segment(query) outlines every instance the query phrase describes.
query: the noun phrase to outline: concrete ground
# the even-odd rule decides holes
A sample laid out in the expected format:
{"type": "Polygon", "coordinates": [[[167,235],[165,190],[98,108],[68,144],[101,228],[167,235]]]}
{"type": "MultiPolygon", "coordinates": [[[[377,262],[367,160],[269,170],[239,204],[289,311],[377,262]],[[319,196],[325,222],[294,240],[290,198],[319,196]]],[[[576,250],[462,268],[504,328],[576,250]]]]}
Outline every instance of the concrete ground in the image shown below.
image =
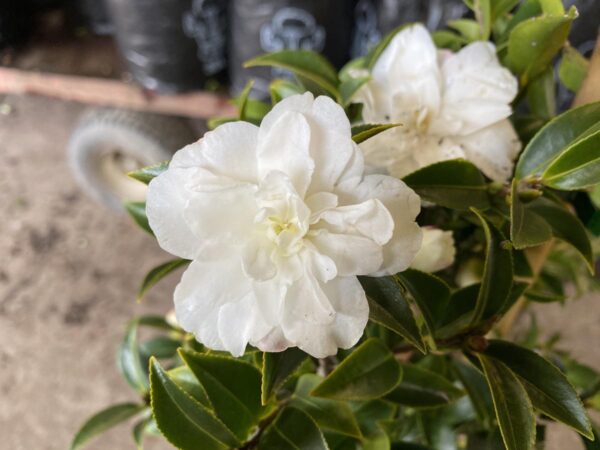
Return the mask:
{"type": "MultiPolygon", "coordinates": [[[[133,300],[138,284],[147,270],[168,258],[148,235],[140,231],[125,217],[111,212],[87,198],[76,185],[65,160],[65,147],[71,130],[82,108],[77,105],[39,98],[8,96],[0,100],[0,226],[0,447],[8,450],[65,450],[82,421],[97,410],[117,401],[137,400],[115,368],[115,352],[123,333],[126,321],[138,313],[163,313],[170,308],[172,290],[179,275],[166,279],[139,305],[133,300]]],[[[563,332],[565,347],[570,347],[580,359],[600,370],[600,307],[598,298],[586,298],[563,307],[556,305],[543,306],[539,322],[546,330],[563,332]]],[[[128,426],[120,426],[99,439],[89,449],[134,449],[128,426]]],[[[552,427],[547,448],[553,450],[582,448],[577,438],[562,427],[552,427]]],[[[158,439],[149,439],[147,449],[169,448],[158,439]]]]}

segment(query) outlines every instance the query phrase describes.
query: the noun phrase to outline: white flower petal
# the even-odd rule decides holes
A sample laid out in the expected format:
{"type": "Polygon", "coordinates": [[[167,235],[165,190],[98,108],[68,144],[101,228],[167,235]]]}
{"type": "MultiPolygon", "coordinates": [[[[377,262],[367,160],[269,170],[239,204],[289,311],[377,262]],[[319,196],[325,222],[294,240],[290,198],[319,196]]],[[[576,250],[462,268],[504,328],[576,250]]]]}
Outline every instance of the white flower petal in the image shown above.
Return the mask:
{"type": "Polygon", "coordinates": [[[190,228],[197,238],[206,243],[215,243],[219,242],[233,245],[245,243],[250,239],[255,225],[254,219],[258,211],[255,196],[257,189],[256,185],[246,184],[227,189],[208,192],[196,192],[190,195],[183,215],[190,228]]]}
{"type": "MultiPolygon", "coordinates": [[[[253,292],[250,281],[244,275],[238,255],[234,255],[220,260],[205,261],[201,260],[194,260],[184,273],[174,293],[175,309],[177,320],[183,329],[194,334],[197,340],[210,348],[217,350],[226,350],[225,344],[221,338],[218,327],[219,312],[222,306],[229,303],[236,304],[246,299],[249,294],[253,292]]],[[[235,329],[230,331],[235,333],[235,329]]]]}
{"type": "Polygon", "coordinates": [[[465,158],[465,154],[462,148],[450,138],[441,138],[427,137],[421,139],[419,147],[416,151],[412,152],[418,167],[421,168],[440,162],[453,159],[461,158],[465,158]]]}
{"type": "Polygon", "coordinates": [[[319,192],[310,196],[305,199],[305,203],[308,208],[311,212],[309,223],[312,224],[316,223],[320,218],[321,214],[326,211],[335,208],[338,204],[338,200],[336,195],[330,192],[319,192]]]}
{"type": "Polygon", "coordinates": [[[455,138],[457,142],[461,144],[468,159],[478,167],[490,178],[495,181],[504,182],[512,175],[514,161],[518,155],[521,149],[521,143],[510,121],[504,120],[485,128],[475,133],[459,138],[455,138]]]}
{"type": "MultiPolygon", "coordinates": [[[[441,84],[440,74],[437,57],[437,50],[426,28],[418,24],[406,28],[397,33],[379,57],[372,70],[372,82],[379,84],[379,97],[385,95],[393,98],[389,117],[384,117],[385,122],[393,122],[404,119],[423,109],[435,112],[439,109],[441,96],[440,88],[441,84]]],[[[372,89],[372,95],[377,95],[378,89],[372,89]]],[[[366,110],[367,116],[371,113],[366,110]]]]}
{"type": "Polygon", "coordinates": [[[219,309],[218,318],[218,332],[225,349],[231,353],[234,357],[242,356],[248,343],[261,341],[273,329],[267,325],[257,310],[256,303],[253,293],[250,293],[238,302],[227,303],[219,309]]]}
{"type": "Polygon", "coordinates": [[[280,352],[285,350],[290,347],[294,346],[294,344],[286,339],[281,328],[273,328],[271,332],[258,342],[253,342],[251,343],[260,350],[264,352],[280,352]]]}
{"type": "Polygon", "coordinates": [[[257,183],[257,157],[258,127],[247,122],[237,121],[223,124],[212,131],[207,132],[201,140],[187,146],[175,153],[170,164],[170,168],[203,168],[215,174],[244,182],[257,183]]]}
{"type": "Polygon", "coordinates": [[[511,113],[510,104],[516,95],[518,87],[517,81],[510,71],[499,64],[493,44],[486,42],[475,42],[465,47],[455,54],[444,59],[442,67],[444,83],[443,105],[439,117],[434,120],[430,129],[432,133],[439,135],[457,134],[464,135],[471,133],[508,117],[511,113]]]}
{"type": "Polygon", "coordinates": [[[195,169],[169,169],[151,181],[148,188],[146,206],[146,211],[150,225],[161,247],[167,252],[185,259],[194,259],[203,243],[198,239],[184,218],[184,210],[190,194],[185,185],[196,173],[195,169]]]}
{"type": "Polygon", "coordinates": [[[242,264],[244,272],[248,277],[256,281],[266,281],[271,279],[277,275],[277,267],[272,260],[271,256],[275,249],[273,243],[266,239],[262,239],[255,237],[246,244],[242,252],[242,264]]]}
{"type": "Polygon", "coordinates": [[[306,119],[302,114],[292,111],[285,111],[279,117],[269,128],[260,128],[259,132],[258,155],[258,163],[259,175],[262,180],[269,172],[278,171],[287,175],[291,181],[299,195],[303,197],[310,183],[314,167],[314,162],[310,155],[309,150],[311,135],[310,127],[306,119]]]}
{"type": "Polygon", "coordinates": [[[294,305],[303,299],[294,298],[296,293],[287,295],[282,327],[285,338],[304,351],[317,358],[322,358],[336,354],[338,348],[349,348],[356,344],[362,335],[368,319],[368,305],[364,291],[356,277],[338,277],[326,283],[319,283],[322,294],[326,296],[335,311],[333,319],[325,323],[316,323],[297,314],[294,305]]]}
{"type": "Polygon", "coordinates": [[[394,228],[394,223],[389,211],[377,198],[371,198],[360,203],[351,205],[343,206],[328,210],[321,215],[321,220],[317,225],[326,229],[334,233],[361,235],[370,239],[379,245],[383,245],[388,242],[392,235],[394,228]]]}
{"type": "Polygon", "coordinates": [[[375,198],[383,203],[393,218],[394,228],[392,237],[383,248],[383,263],[380,269],[369,275],[380,276],[393,274],[406,270],[421,246],[421,230],[415,220],[420,211],[420,197],[402,181],[388,176],[374,174],[365,176],[363,182],[351,190],[337,193],[341,202],[347,202],[360,201],[366,198],[375,198]]]}
{"type": "Polygon", "coordinates": [[[422,228],[423,236],[423,240],[421,248],[411,264],[412,268],[425,272],[436,272],[446,268],[453,264],[456,251],[454,243],[454,239],[451,231],[444,231],[439,229],[428,227],[422,228]]]}
{"type": "Polygon", "coordinates": [[[334,261],[339,276],[366,275],[376,271],[380,268],[383,261],[383,256],[382,247],[371,239],[366,237],[347,234],[341,234],[331,233],[324,229],[317,230],[309,239],[319,252],[326,255],[334,261]]]}

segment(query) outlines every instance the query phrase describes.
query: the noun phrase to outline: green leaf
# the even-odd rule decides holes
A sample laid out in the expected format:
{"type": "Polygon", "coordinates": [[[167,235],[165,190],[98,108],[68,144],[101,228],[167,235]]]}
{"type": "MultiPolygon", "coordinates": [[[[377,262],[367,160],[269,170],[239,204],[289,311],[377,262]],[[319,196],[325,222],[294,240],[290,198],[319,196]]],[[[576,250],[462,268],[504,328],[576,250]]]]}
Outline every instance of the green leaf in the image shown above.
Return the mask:
{"type": "Polygon", "coordinates": [[[565,206],[545,198],[540,198],[528,205],[528,209],[542,218],[551,228],[553,236],[568,243],[576,249],[584,259],[590,272],[594,274],[594,257],[590,240],[585,227],[576,215],[570,212],[565,206]]]}
{"type": "Polygon", "coordinates": [[[240,120],[236,117],[212,117],[214,118],[210,118],[207,122],[207,126],[209,130],[213,130],[217,128],[217,127],[226,123],[234,122],[240,120]]]}
{"type": "Polygon", "coordinates": [[[70,448],[72,450],[78,450],[83,448],[89,441],[113,427],[125,421],[146,409],[147,406],[133,403],[124,403],[111,406],[97,413],[86,421],[77,433],[72,442],[70,448]]]}
{"type": "Polygon", "coordinates": [[[470,19],[457,19],[448,21],[448,26],[454,29],[459,32],[464,39],[469,43],[478,40],[482,39],[481,36],[482,30],[479,23],[477,21],[470,19]]]}
{"type": "Polygon", "coordinates": [[[261,375],[258,369],[252,365],[241,360],[228,357],[197,353],[189,350],[180,350],[181,357],[203,386],[214,408],[216,414],[231,431],[242,441],[246,440],[253,429],[258,423],[264,411],[261,402],[261,375]]]}
{"type": "Polygon", "coordinates": [[[168,169],[169,161],[165,161],[160,163],[129,172],[128,176],[142,182],[142,183],[149,184],[150,181],[157,176],[168,169]]]}
{"type": "Polygon", "coordinates": [[[484,232],[486,240],[486,256],[482,281],[471,323],[472,325],[476,324],[481,320],[490,318],[496,314],[502,309],[510,294],[513,282],[513,274],[512,251],[503,245],[505,240],[500,231],[484,217],[480,212],[473,210],[481,222],[484,232]]]}
{"type": "Polygon", "coordinates": [[[166,276],[177,269],[190,263],[190,260],[176,259],[167,262],[155,267],[148,272],[143,281],[137,293],[137,301],[140,301],[151,288],[166,276]]]}
{"type": "Polygon", "coordinates": [[[128,323],[125,336],[118,350],[117,361],[119,370],[129,385],[142,394],[145,394],[148,388],[148,375],[146,369],[142,364],[142,360],[139,351],[137,336],[137,332],[139,323],[139,319],[133,319],[128,323]]]}
{"type": "Polygon", "coordinates": [[[402,373],[401,369],[394,356],[379,339],[373,338],[367,340],[357,348],[337,366],[327,378],[312,391],[311,395],[338,400],[366,400],[379,398],[386,394],[396,387],[400,381],[402,373]]]}
{"type": "Polygon", "coordinates": [[[498,18],[510,12],[515,6],[519,4],[520,0],[491,0],[492,16],[494,19],[498,18]]]}
{"type": "Polygon", "coordinates": [[[262,381],[261,388],[261,398],[262,404],[267,404],[270,399],[277,391],[295,372],[307,357],[306,353],[295,347],[278,353],[263,353],[262,381]]]}
{"type": "Polygon", "coordinates": [[[493,402],[489,388],[484,377],[480,371],[476,369],[471,365],[456,360],[452,362],[456,373],[468,395],[479,418],[487,429],[492,426],[494,415],[493,402]]]}
{"type": "Polygon", "coordinates": [[[272,103],[275,104],[282,100],[282,99],[292,95],[300,94],[304,92],[304,89],[291,81],[282,79],[275,79],[270,83],[269,88],[272,103]]]}
{"type": "Polygon", "coordinates": [[[489,198],[484,177],[478,169],[468,161],[460,159],[455,159],[437,163],[418,170],[407,176],[402,180],[424,199],[438,205],[454,209],[465,210],[474,207],[481,209],[489,208],[489,198]]]}
{"type": "Polygon", "coordinates": [[[532,450],[535,443],[536,428],[535,423],[535,416],[527,393],[517,377],[503,364],[485,356],[479,355],[480,360],[491,392],[499,427],[507,450],[532,450]]]}
{"type": "Polygon", "coordinates": [[[137,450],[143,450],[143,440],[144,436],[147,432],[148,427],[150,426],[153,421],[152,415],[148,415],[148,417],[146,417],[136,423],[133,428],[132,431],[133,438],[136,445],[137,450]]]}
{"type": "Polygon", "coordinates": [[[446,405],[465,394],[463,391],[455,386],[447,379],[436,373],[413,364],[401,364],[403,375],[401,383],[384,397],[389,401],[414,408],[428,408],[446,405]]]}
{"type": "Polygon", "coordinates": [[[492,24],[492,8],[491,4],[495,0],[473,0],[473,11],[479,27],[479,33],[478,40],[488,40],[490,36],[492,24]]]}
{"type": "Polygon", "coordinates": [[[577,10],[573,7],[568,14],[558,15],[544,15],[526,20],[516,25],[510,34],[508,42],[508,63],[514,72],[520,75],[521,85],[526,85],[531,80],[545,71],[564,44],[570,31],[572,22],[577,16],[577,10]]]}
{"type": "Polygon", "coordinates": [[[582,403],[574,389],[569,383],[563,373],[553,365],[535,352],[508,342],[499,340],[490,340],[488,347],[483,351],[486,356],[497,360],[504,364],[515,374],[519,376],[535,408],[539,410],[548,416],[569,426],[583,435],[592,438],[591,426],[582,403]]]}
{"type": "Polygon", "coordinates": [[[450,298],[450,288],[444,281],[437,276],[413,269],[409,269],[396,275],[399,280],[410,293],[422,313],[427,326],[432,333],[441,322],[446,312],[450,298]]]}
{"type": "Polygon", "coordinates": [[[177,355],[177,349],[182,345],[181,341],[165,336],[158,336],[142,343],[139,347],[140,353],[144,359],[148,359],[153,356],[159,359],[166,358],[171,358],[177,355]]]}
{"type": "Polygon", "coordinates": [[[523,204],[520,198],[518,189],[519,183],[516,179],[513,179],[512,185],[510,210],[511,216],[510,228],[511,240],[516,249],[521,249],[542,244],[552,238],[552,229],[544,219],[523,204]]]}
{"type": "Polygon", "coordinates": [[[600,101],[572,109],[556,117],[545,126],[541,130],[528,144],[521,155],[516,168],[516,177],[520,179],[530,175],[539,176],[561,155],[578,146],[582,137],[588,136],[590,132],[600,121],[600,101]]]}
{"type": "Polygon", "coordinates": [[[183,365],[169,370],[168,373],[169,378],[180,388],[205,407],[212,410],[213,407],[207,395],[205,390],[198,380],[187,366],[183,365]]]}
{"type": "Polygon", "coordinates": [[[467,39],[453,32],[445,30],[439,30],[432,33],[432,37],[435,44],[437,48],[444,48],[449,49],[455,52],[459,51],[463,45],[469,44],[468,43],[467,39]]]}
{"type": "Polygon", "coordinates": [[[527,87],[527,98],[530,111],[537,117],[548,120],[556,115],[556,100],[554,74],[553,67],[549,67],[540,75],[533,80],[527,87]]]}
{"type": "Polygon", "coordinates": [[[326,430],[353,437],[360,439],[362,435],[354,414],[348,404],[342,401],[313,397],[310,393],[323,379],[316,374],[304,374],[299,379],[294,394],[289,405],[302,410],[311,416],[320,428],[326,430]]]}
{"type": "Polygon", "coordinates": [[[240,443],[233,433],[216,417],[214,413],[198,402],[176,385],[155,359],[150,360],[151,404],[154,418],[160,431],[169,442],[176,447],[183,450],[198,450],[200,445],[203,450],[222,450],[239,447],[240,443]]]}
{"type": "Polygon", "coordinates": [[[585,450],[600,450],[600,433],[597,428],[593,428],[593,441],[589,440],[582,436],[581,438],[585,446],[585,450]]]}
{"type": "Polygon", "coordinates": [[[370,320],[381,325],[403,337],[425,354],[426,348],[421,336],[419,328],[415,320],[409,304],[402,291],[402,287],[398,283],[393,277],[359,277],[359,280],[366,293],[369,304],[369,316],[370,320]]]}
{"type": "Polygon", "coordinates": [[[258,448],[260,450],[328,450],[328,447],[321,432],[313,420],[307,414],[296,408],[286,407],[279,415],[275,421],[266,430],[260,441],[258,448]]]}
{"type": "Polygon", "coordinates": [[[539,0],[542,10],[546,14],[557,15],[561,15],[565,14],[564,6],[562,0],[539,0]]]}
{"type": "Polygon", "coordinates": [[[146,202],[125,202],[124,206],[126,210],[140,228],[152,235],[155,235],[150,227],[146,213],[146,202]]]}
{"type": "Polygon", "coordinates": [[[254,83],[252,79],[247,82],[245,86],[239,95],[235,100],[235,104],[237,105],[239,113],[239,120],[247,120],[247,107],[250,93],[254,83]]]}
{"type": "Polygon", "coordinates": [[[544,184],[553,188],[563,190],[577,190],[591,187],[600,183],[600,121],[597,124],[589,129],[575,142],[554,159],[546,169],[542,175],[541,179],[544,184]]]}
{"type": "Polygon", "coordinates": [[[589,61],[576,49],[567,44],[564,48],[559,66],[558,76],[563,85],[572,92],[578,92],[587,74],[589,67],[589,61]]]}
{"type": "Polygon", "coordinates": [[[372,78],[369,76],[361,76],[363,77],[350,78],[341,82],[339,88],[341,96],[342,104],[344,107],[351,103],[352,100],[357,91],[366,83],[372,78]]]}
{"type": "Polygon", "coordinates": [[[363,124],[352,127],[352,139],[358,144],[368,139],[377,135],[382,132],[394,127],[402,126],[402,124],[363,124]]]}
{"type": "Polygon", "coordinates": [[[307,50],[283,50],[278,52],[262,55],[252,59],[244,64],[245,68],[260,66],[267,66],[276,67],[288,70],[303,78],[309,80],[325,90],[338,100],[340,96],[337,86],[339,82],[336,70],[327,59],[315,52],[307,50]]]}

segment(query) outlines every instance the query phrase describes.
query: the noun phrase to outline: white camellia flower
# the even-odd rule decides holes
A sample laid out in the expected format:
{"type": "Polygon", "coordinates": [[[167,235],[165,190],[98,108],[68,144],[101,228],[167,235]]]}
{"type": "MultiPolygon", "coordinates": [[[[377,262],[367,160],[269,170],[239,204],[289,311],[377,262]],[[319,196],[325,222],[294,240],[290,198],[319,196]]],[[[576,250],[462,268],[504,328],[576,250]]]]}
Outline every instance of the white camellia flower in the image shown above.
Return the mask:
{"type": "Polygon", "coordinates": [[[335,354],[338,348],[349,348],[358,341],[368,320],[368,303],[356,275],[382,276],[405,270],[421,246],[421,230],[414,220],[420,210],[420,198],[400,180],[384,175],[364,175],[363,154],[352,140],[350,124],[342,108],[329,98],[306,94],[289,97],[278,103],[264,118],[260,127],[244,122],[226,123],[175,154],[168,169],[150,182],[147,198],[147,213],[150,225],[163,249],[179,257],[192,260],[174,294],[176,317],[181,326],[209,348],[228,351],[237,356],[242,355],[248,342],[264,351],[280,351],[294,345],[317,358],[335,354]]]}
{"type": "Polygon", "coordinates": [[[426,272],[436,272],[451,266],[454,262],[456,252],[454,239],[451,231],[445,231],[432,227],[422,227],[423,237],[422,246],[411,264],[411,268],[426,272]]]}
{"type": "Polygon", "coordinates": [[[491,179],[502,182],[511,176],[514,160],[521,148],[521,144],[508,118],[511,113],[510,103],[517,94],[518,84],[516,78],[498,62],[493,43],[479,41],[466,46],[456,53],[445,50],[438,51],[428,31],[421,25],[413,25],[397,33],[375,63],[371,73],[371,78],[357,93],[353,101],[363,102],[363,119],[365,123],[401,123],[402,126],[391,129],[361,144],[369,169],[401,177],[428,165],[448,159],[465,158],[477,166],[491,179]]]}

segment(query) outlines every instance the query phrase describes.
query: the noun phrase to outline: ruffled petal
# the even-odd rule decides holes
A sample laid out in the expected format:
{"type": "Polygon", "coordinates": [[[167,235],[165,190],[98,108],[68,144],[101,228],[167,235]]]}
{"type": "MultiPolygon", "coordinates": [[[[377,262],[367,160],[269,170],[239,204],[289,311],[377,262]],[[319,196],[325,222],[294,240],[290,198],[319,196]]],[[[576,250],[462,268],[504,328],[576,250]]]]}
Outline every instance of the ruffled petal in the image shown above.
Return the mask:
{"type": "Polygon", "coordinates": [[[424,137],[418,142],[420,143],[419,148],[412,153],[419,169],[436,163],[448,160],[460,158],[465,158],[465,153],[459,144],[458,144],[451,138],[444,138],[424,137]]]}
{"type": "MultiPolygon", "coordinates": [[[[382,202],[393,218],[394,224],[393,234],[388,242],[383,246],[383,263],[381,267],[369,275],[376,276],[383,276],[400,272],[408,268],[421,245],[421,230],[415,220],[420,211],[420,197],[402,181],[392,177],[374,174],[365,176],[363,181],[358,185],[344,191],[338,189],[338,196],[341,204],[363,201],[368,198],[375,198],[382,202]]],[[[342,186],[339,188],[349,188],[349,186],[342,186]]]]}
{"type": "Polygon", "coordinates": [[[411,268],[426,272],[436,272],[444,269],[453,264],[456,251],[454,243],[454,239],[451,231],[444,231],[439,229],[428,227],[422,228],[423,234],[423,240],[421,248],[411,264],[411,268]]]}
{"type": "Polygon", "coordinates": [[[254,219],[258,211],[255,196],[258,186],[251,184],[246,184],[226,189],[207,192],[196,192],[190,196],[185,207],[183,216],[189,227],[197,238],[201,240],[206,244],[223,243],[230,245],[237,245],[245,243],[250,240],[255,226],[254,219]]]}
{"type": "Polygon", "coordinates": [[[459,52],[444,59],[442,66],[444,89],[442,107],[439,116],[431,123],[430,132],[437,135],[444,136],[452,134],[467,135],[508,117],[512,111],[510,105],[517,93],[518,87],[517,81],[510,71],[502,66],[497,58],[494,45],[488,42],[475,42],[463,48],[459,52]]]}
{"type": "Polygon", "coordinates": [[[467,158],[483,171],[487,176],[493,180],[500,182],[505,182],[512,174],[514,162],[521,149],[522,145],[510,121],[507,119],[485,128],[475,133],[458,138],[454,138],[463,148],[467,158]]]}
{"type": "Polygon", "coordinates": [[[187,146],[175,153],[170,164],[170,168],[203,168],[214,174],[243,182],[257,183],[257,157],[258,127],[252,124],[241,121],[224,123],[212,131],[208,132],[197,142],[187,146]]]}
{"type": "Polygon", "coordinates": [[[186,186],[196,173],[196,169],[169,169],[152,180],[149,184],[146,201],[146,211],[150,225],[161,247],[166,251],[181,258],[192,259],[196,256],[203,243],[196,236],[184,217],[184,212],[188,198],[192,195],[186,186]]]}
{"type": "Polygon", "coordinates": [[[285,306],[282,323],[282,328],[285,339],[316,358],[323,358],[337,353],[338,348],[349,348],[356,344],[362,335],[368,320],[368,305],[364,291],[356,277],[338,277],[328,282],[316,285],[320,291],[318,295],[326,297],[335,313],[326,321],[320,321],[310,320],[315,317],[306,317],[294,306],[307,300],[303,297],[295,297],[304,291],[290,291],[286,297],[285,306]]]}
{"type": "Polygon", "coordinates": [[[331,233],[325,229],[318,230],[309,237],[310,241],[320,253],[326,255],[334,261],[339,276],[365,275],[377,271],[380,267],[383,261],[383,254],[381,245],[366,237],[348,234],[343,234],[331,233]]]}
{"type": "MultiPolygon", "coordinates": [[[[174,297],[175,309],[177,320],[183,329],[194,334],[197,340],[212,349],[219,350],[228,350],[219,330],[219,312],[223,306],[230,303],[237,304],[247,300],[248,295],[253,293],[251,283],[244,275],[238,254],[230,254],[229,257],[211,261],[194,260],[184,273],[180,282],[175,290],[174,297]]],[[[237,333],[236,329],[231,329],[229,333],[237,333]]],[[[227,342],[231,344],[230,340],[226,338],[227,342]]]]}
{"type": "Polygon", "coordinates": [[[273,171],[282,172],[288,176],[299,195],[303,198],[310,183],[315,164],[310,155],[309,148],[311,137],[310,127],[305,117],[300,113],[293,111],[284,111],[273,124],[268,127],[261,127],[259,131],[258,150],[258,169],[261,180],[273,171]]]}

